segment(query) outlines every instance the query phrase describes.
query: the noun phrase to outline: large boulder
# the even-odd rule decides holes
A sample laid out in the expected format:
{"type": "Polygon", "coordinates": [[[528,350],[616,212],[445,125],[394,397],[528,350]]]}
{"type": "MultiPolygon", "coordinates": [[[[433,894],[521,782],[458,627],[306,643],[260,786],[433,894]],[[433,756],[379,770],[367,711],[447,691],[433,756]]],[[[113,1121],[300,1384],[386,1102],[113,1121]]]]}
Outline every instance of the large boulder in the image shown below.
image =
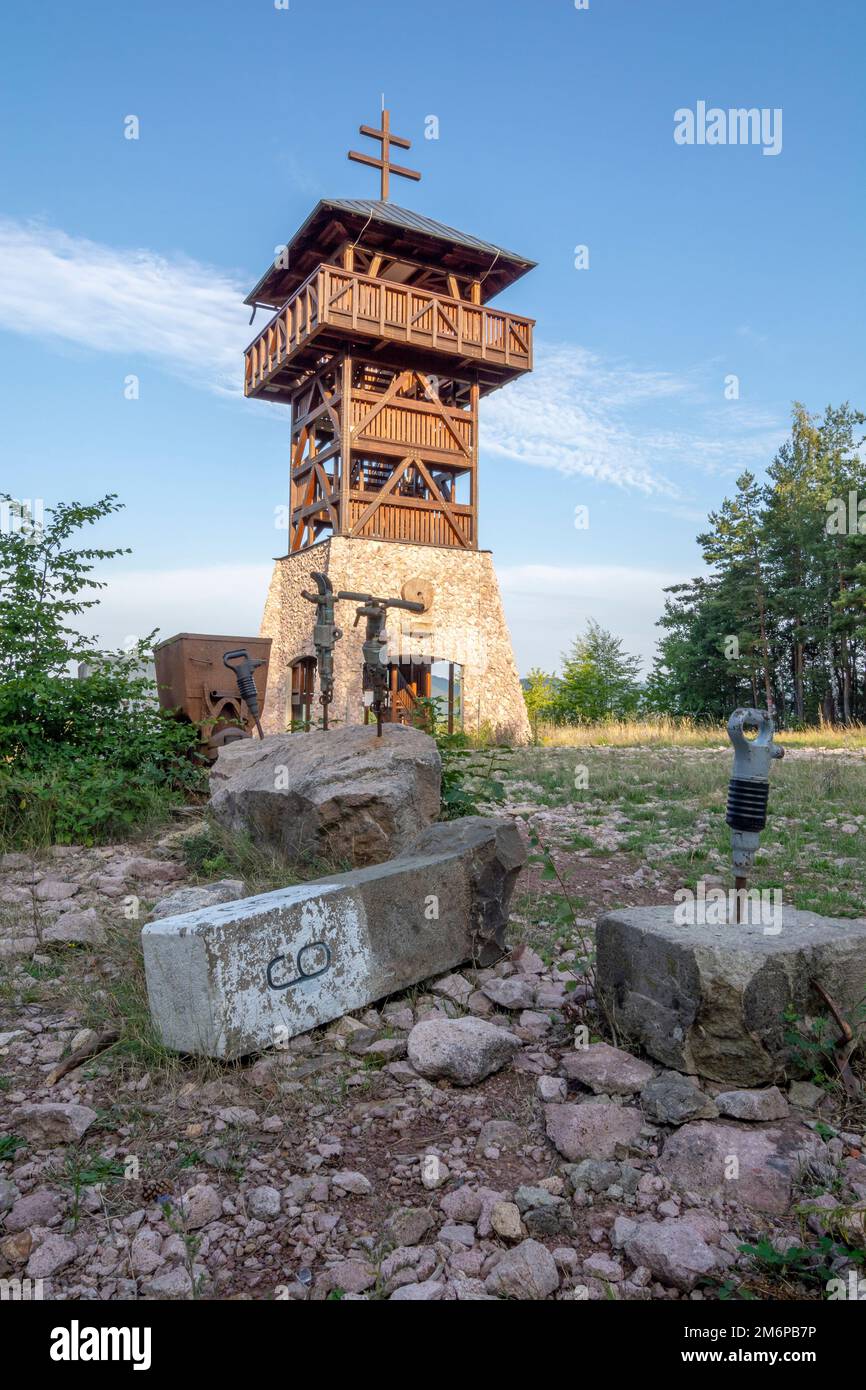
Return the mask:
{"type": "Polygon", "coordinates": [[[412,853],[396,860],[153,921],[142,930],[142,941],[151,1014],[163,1044],[178,1051],[233,1058],[284,1045],[287,1039],[471,960],[487,964],[502,954],[510,895],[525,853],[518,829],[511,821],[474,817],[430,827],[418,840],[412,853]]]}
{"type": "Polygon", "coordinates": [[[378,739],[375,726],[349,726],[328,731],[269,735],[264,740],[242,739],[223,746],[212,770],[210,808],[217,821],[233,832],[247,832],[258,845],[271,846],[293,860],[325,859],[335,863],[363,866],[399,856],[438,815],[440,807],[441,761],[434,739],[414,728],[388,724],[378,739]]]}
{"type": "Polygon", "coordinates": [[[597,985],[609,1014],[616,1019],[619,1030],[665,1066],[739,1088],[773,1083],[784,1074],[788,1058],[786,1014],[791,1007],[801,1016],[827,1012],[812,983],[818,979],[847,1015],[853,1013],[866,992],[866,920],[834,919],[786,907],[779,922],[681,925],[675,921],[673,906],[620,909],[600,918],[597,931],[597,985]]]}

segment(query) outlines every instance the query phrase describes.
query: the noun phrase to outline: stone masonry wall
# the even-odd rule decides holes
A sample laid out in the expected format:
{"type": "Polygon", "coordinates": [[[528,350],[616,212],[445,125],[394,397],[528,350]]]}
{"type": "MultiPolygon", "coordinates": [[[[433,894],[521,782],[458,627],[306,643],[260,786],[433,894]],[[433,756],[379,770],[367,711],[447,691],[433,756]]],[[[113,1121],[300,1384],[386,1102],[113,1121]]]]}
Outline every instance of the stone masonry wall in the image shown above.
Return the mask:
{"type": "MultiPolygon", "coordinates": [[[[261,635],[273,639],[263,722],[266,732],[279,732],[289,725],[290,664],[299,657],[315,655],[311,639],[315,607],[301,596],[301,589],[316,590],[310,574],[316,569],[329,575],[335,591],[351,590],[401,598],[403,584],[414,579],[432,584],[433,598],[428,612],[418,615],[393,610],[389,613],[388,634],[391,650],[418,659],[457,662],[463,669],[464,726],[468,732],[489,724],[498,736],[520,744],[528,741],[530,731],[491,553],[336,537],[276,561],[261,626],[261,635]]],[[[363,723],[362,684],[363,620],[353,629],[355,604],[345,600],[337,605],[337,621],[345,634],[335,650],[335,694],[330,713],[334,722],[363,723]]]]}

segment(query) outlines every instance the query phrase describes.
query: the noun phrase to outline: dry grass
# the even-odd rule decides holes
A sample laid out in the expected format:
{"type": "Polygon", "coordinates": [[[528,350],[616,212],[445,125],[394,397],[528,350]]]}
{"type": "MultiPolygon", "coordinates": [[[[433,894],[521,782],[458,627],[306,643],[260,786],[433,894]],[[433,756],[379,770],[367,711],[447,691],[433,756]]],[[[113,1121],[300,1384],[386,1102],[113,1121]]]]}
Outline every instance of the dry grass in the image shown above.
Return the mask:
{"type": "MultiPolygon", "coordinates": [[[[688,717],[678,718],[659,716],[654,718],[637,718],[629,720],[613,720],[570,727],[539,723],[539,740],[546,747],[658,747],[663,746],[730,747],[724,723],[713,725],[698,722],[688,717]]],[[[866,750],[866,725],[858,724],[846,727],[823,724],[812,729],[779,731],[779,738],[787,744],[798,747],[852,750],[866,750]]]]}

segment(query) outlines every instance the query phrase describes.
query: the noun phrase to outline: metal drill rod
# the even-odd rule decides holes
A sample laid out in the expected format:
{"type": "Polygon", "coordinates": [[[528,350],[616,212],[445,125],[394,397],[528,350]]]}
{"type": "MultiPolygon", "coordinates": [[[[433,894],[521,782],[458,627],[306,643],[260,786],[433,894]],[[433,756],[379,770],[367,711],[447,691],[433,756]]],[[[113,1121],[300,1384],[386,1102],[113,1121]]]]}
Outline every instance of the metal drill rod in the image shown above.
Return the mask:
{"type": "Polygon", "coordinates": [[[260,739],[264,738],[259,716],[258,694],[252,674],[254,670],[266,663],[264,659],[251,659],[245,649],[236,649],[223,654],[223,663],[236,677],[240,696],[246,704],[255,723],[260,739]]]}
{"type": "Polygon", "coordinates": [[[742,919],[743,895],[747,892],[748,872],[752,867],[766,821],[769,790],[769,769],[772,759],[784,757],[784,749],[773,744],[774,726],[772,717],[768,712],[754,708],[737,708],[729,718],[727,731],[734,750],[734,762],[728,792],[726,822],[731,828],[732,857],[735,876],[735,919],[738,924],[742,919]],[[746,738],[746,728],[757,730],[754,738],[746,738]]]}
{"type": "Polygon", "coordinates": [[[329,706],[333,698],[334,680],[334,650],[336,642],[342,638],[342,631],[335,623],[335,598],[331,582],[327,575],[321,572],[311,572],[311,578],[316,582],[318,593],[312,593],[305,589],[301,591],[302,597],[316,606],[316,618],[313,635],[313,643],[316,653],[320,692],[319,701],[322,707],[322,727],[325,732],[329,729],[329,706]]]}
{"type": "Polygon", "coordinates": [[[387,692],[387,665],[382,659],[382,650],[385,645],[385,626],[388,608],[396,608],[415,613],[425,612],[424,604],[417,601],[385,598],[355,591],[339,591],[336,596],[336,600],[351,600],[360,601],[360,606],[356,610],[355,627],[363,616],[366,620],[365,639],[363,645],[364,669],[373,693],[372,707],[376,718],[377,738],[382,738],[383,711],[387,692]]]}

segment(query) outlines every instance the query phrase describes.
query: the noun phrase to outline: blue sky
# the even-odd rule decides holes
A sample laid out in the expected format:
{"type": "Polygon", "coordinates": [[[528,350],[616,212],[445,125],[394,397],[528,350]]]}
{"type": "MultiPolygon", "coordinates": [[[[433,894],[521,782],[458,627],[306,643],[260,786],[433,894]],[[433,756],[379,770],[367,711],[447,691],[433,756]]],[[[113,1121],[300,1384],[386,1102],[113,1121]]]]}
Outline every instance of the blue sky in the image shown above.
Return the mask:
{"type": "Polygon", "coordinates": [[[698,571],[695,534],[744,466],[760,472],[785,434],[790,403],[864,402],[863,181],[865,7],[860,0],[725,0],[591,0],[583,11],[567,0],[442,0],[433,7],[390,0],[291,0],[287,11],[268,0],[66,4],[50,1],[6,8],[0,21],[0,413],[0,490],[51,501],[118,491],[127,509],[100,529],[100,543],[132,545],[133,556],[114,562],[97,629],[110,644],[153,628],[256,632],[272,557],[286,548],[273,513],[287,499],[287,416],[241,396],[241,349],[252,334],[240,300],[320,196],[375,197],[376,175],[344,158],[385,91],[394,129],[414,141],[405,161],[423,171],[420,185],[394,180],[391,199],[539,261],[499,302],[536,318],[537,372],[482,404],[481,543],[494,551],[520,668],[557,666],[561,650],[592,615],[647,659],[655,643],[662,586],[698,571]],[[782,152],[770,157],[757,145],[678,145],[673,139],[675,110],[707,106],[782,109],[782,152]],[[140,139],[124,139],[125,116],[140,118],[140,139]],[[139,376],[139,400],[124,399],[124,379],[139,376]],[[428,115],[439,117],[439,140],[423,138],[428,115]],[[575,246],[589,247],[589,269],[575,269],[575,246]],[[725,377],[739,377],[739,400],[725,399],[725,377]],[[589,528],[574,528],[575,506],[589,508],[589,528]]]}

